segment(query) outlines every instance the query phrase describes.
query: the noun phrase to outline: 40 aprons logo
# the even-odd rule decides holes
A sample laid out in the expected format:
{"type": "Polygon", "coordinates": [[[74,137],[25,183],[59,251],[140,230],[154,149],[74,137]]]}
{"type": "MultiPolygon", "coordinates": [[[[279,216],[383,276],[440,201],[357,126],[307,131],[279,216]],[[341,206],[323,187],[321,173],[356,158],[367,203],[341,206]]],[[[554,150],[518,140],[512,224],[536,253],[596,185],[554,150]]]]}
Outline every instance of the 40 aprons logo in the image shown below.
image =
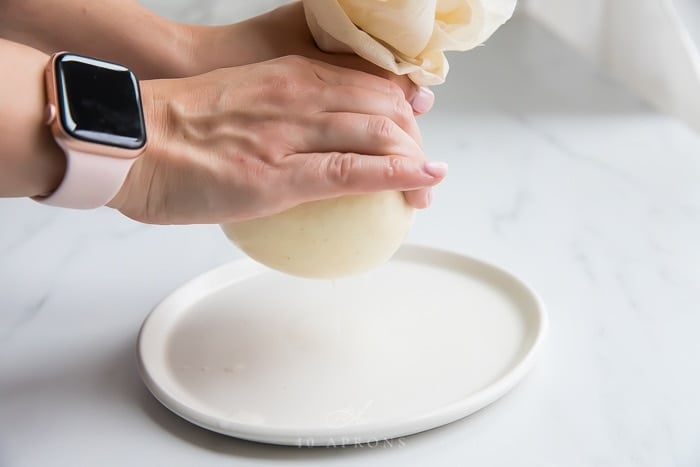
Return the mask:
{"type": "MultiPolygon", "coordinates": [[[[312,447],[317,446],[346,448],[347,447],[381,448],[402,447],[406,445],[405,438],[384,439],[368,436],[338,436],[340,437],[318,438],[312,437],[298,438],[297,443],[297,447],[312,447]]],[[[357,407],[349,407],[337,410],[328,414],[327,419],[327,426],[334,429],[359,425],[364,419],[365,415],[374,403],[374,400],[369,400],[364,405],[357,407]]]]}
{"type": "Polygon", "coordinates": [[[402,447],[406,446],[405,438],[402,437],[391,439],[363,438],[359,437],[339,437],[337,438],[325,438],[319,441],[314,438],[299,438],[297,441],[297,447],[315,447],[338,448],[385,448],[402,447]]]}

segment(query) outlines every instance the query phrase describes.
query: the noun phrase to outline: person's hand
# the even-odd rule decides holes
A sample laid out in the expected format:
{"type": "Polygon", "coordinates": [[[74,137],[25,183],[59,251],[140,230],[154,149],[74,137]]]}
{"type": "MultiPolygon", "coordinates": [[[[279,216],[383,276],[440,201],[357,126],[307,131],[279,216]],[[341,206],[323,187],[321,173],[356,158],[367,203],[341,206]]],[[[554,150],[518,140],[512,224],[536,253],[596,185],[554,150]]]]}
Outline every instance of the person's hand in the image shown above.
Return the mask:
{"type": "Polygon", "coordinates": [[[446,165],[426,161],[420,145],[420,134],[411,108],[397,84],[364,72],[349,70],[296,56],[290,56],[254,65],[223,69],[190,78],[141,82],[149,142],[147,150],[134,165],[122,189],[110,204],[129,217],[148,223],[217,223],[242,220],[276,213],[304,202],[349,194],[393,190],[407,191],[406,200],[418,209],[430,203],[429,187],[441,181],[445,175],[446,165]]]}
{"type": "Polygon", "coordinates": [[[354,54],[331,54],[321,51],[316,45],[306,23],[302,3],[297,1],[282,6],[269,12],[233,25],[216,27],[202,26],[184,26],[190,28],[192,58],[191,63],[195,73],[201,73],[218,68],[254,63],[289,55],[300,55],[328,63],[367,72],[391,80],[402,88],[407,100],[411,103],[416,114],[422,114],[430,110],[434,101],[434,94],[427,88],[419,88],[405,76],[398,76],[371,63],[354,54]]]}

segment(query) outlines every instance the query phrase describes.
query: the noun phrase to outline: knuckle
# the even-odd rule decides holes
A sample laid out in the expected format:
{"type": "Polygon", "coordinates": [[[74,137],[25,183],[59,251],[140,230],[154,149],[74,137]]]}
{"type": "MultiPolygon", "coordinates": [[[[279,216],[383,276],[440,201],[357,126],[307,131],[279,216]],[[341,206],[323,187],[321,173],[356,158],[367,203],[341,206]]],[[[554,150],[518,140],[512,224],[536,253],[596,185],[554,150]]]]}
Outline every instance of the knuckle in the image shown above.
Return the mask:
{"type": "Polygon", "coordinates": [[[397,84],[394,80],[388,79],[386,81],[387,88],[386,93],[390,96],[395,99],[405,99],[405,94],[401,86],[397,84]]]}
{"type": "Polygon", "coordinates": [[[264,84],[275,90],[290,94],[295,94],[308,83],[308,71],[311,64],[306,58],[299,56],[287,56],[277,59],[274,67],[269,69],[269,71],[265,77],[264,84]]]}
{"type": "Polygon", "coordinates": [[[400,118],[400,123],[407,124],[413,117],[413,111],[412,107],[406,99],[403,94],[398,95],[393,97],[394,101],[393,100],[395,114],[399,120],[400,118]]]}
{"type": "Polygon", "coordinates": [[[275,96],[279,93],[291,93],[293,94],[298,85],[296,77],[287,73],[275,73],[267,77],[265,84],[273,91],[275,96]]]}
{"type": "Polygon", "coordinates": [[[385,140],[389,140],[394,137],[396,130],[396,125],[389,117],[374,115],[376,116],[370,116],[367,121],[367,131],[370,136],[375,139],[385,140]]]}
{"type": "Polygon", "coordinates": [[[301,67],[310,65],[310,60],[300,55],[288,55],[279,58],[278,61],[288,66],[297,67],[301,67]]]}
{"type": "Polygon", "coordinates": [[[358,163],[356,159],[352,157],[352,154],[346,153],[332,153],[327,159],[325,170],[326,176],[328,176],[331,181],[337,184],[346,185],[350,184],[353,179],[353,175],[357,168],[358,163]]]}
{"type": "Polygon", "coordinates": [[[402,159],[399,157],[387,156],[383,159],[385,159],[383,175],[385,179],[390,180],[397,178],[404,168],[402,159]]]}

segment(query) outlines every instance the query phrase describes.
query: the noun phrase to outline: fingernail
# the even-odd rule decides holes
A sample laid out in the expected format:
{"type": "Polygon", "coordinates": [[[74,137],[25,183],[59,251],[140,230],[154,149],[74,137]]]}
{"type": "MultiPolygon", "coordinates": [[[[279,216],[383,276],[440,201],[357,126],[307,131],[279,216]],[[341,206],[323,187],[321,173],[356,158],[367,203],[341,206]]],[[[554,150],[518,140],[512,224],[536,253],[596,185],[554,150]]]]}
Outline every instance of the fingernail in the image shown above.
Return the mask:
{"type": "Polygon", "coordinates": [[[439,178],[443,177],[446,175],[448,168],[448,164],[444,162],[426,162],[424,165],[424,171],[428,174],[434,177],[439,178]]]}
{"type": "Polygon", "coordinates": [[[435,98],[434,94],[428,87],[421,86],[411,102],[413,109],[416,113],[421,114],[428,112],[433,106],[435,98]]]}

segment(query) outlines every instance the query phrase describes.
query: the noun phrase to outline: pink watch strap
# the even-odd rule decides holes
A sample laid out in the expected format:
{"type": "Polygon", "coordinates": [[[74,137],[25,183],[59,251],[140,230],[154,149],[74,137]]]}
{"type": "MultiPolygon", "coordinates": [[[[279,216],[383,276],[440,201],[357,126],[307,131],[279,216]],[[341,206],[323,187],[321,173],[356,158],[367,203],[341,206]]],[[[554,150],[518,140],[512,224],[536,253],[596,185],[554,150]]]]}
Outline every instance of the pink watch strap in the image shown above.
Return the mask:
{"type": "Polygon", "coordinates": [[[66,149],[67,166],[65,175],[59,187],[52,193],[45,197],[33,197],[37,201],[49,205],[82,209],[91,209],[103,206],[114,198],[122,186],[136,158],[119,158],[85,153],[66,149]]]}

